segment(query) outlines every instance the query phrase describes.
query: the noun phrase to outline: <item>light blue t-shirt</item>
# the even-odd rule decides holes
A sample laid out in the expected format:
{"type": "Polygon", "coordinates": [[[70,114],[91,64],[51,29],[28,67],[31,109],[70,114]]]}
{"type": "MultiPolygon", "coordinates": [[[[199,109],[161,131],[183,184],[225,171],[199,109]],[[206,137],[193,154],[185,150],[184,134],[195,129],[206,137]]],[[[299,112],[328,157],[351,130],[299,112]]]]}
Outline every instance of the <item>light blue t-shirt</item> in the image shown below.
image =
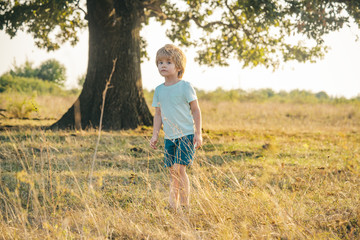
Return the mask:
{"type": "Polygon", "coordinates": [[[194,123],[189,103],[197,99],[196,93],[194,89],[190,83],[181,79],[180,81],[175,84],[170,86],[166,86],[163,84],[159,85],[155,90],[152,106],[155,107],[160,107],[161,112],[161,116],[163,124],[163,129],[165,133],[165,139],[174,139],[179,138],[186,135],[194,134],[194,123]]]}

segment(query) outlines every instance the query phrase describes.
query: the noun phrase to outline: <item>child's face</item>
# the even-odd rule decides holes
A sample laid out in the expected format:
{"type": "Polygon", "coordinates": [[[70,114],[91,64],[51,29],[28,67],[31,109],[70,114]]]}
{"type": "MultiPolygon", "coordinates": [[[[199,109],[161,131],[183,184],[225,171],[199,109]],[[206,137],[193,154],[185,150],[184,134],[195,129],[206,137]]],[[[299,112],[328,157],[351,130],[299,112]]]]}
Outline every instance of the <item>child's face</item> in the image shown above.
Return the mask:
{"type": "Polygon", "coordinates": [[[157,63],[159,73],[164,77],[177,77],[178,75],[179,69],[176,68],[174,61],[169,58],[165,57],[164,58],[160,58],[158,61],[158,65],[157,63]]]}

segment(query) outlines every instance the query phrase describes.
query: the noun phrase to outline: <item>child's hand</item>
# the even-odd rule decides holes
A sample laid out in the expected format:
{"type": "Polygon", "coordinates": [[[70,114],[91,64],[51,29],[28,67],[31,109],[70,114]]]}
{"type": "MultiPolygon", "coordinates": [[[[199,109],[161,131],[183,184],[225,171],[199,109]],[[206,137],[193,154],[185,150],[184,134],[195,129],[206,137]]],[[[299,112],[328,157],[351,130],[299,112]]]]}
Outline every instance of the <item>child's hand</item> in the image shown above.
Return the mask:
{"type": "Polygon", "coordinates": [[[194,139],[194,145],[195,149],[197,149],[201,147],[203,143],[203,139],[201,134],[195,134],[194,139]]]}
{"type": "Polygon", "coordinates": [[[156,149],[157,149],[156,145],[158,140],[158,137],[156,136],[152,136],[151,141],[150,139],[150,144],[151,148],[156,149]]]}

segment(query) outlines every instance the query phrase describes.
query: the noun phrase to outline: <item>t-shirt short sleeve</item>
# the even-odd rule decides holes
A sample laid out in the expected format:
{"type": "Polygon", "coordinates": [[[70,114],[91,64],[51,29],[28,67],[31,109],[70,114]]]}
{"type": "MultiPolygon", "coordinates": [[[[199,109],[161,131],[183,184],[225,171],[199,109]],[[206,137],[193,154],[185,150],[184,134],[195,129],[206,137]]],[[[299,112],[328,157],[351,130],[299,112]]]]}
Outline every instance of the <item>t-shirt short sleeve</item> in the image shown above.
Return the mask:
{"type": "Polygon", "coordinates": [[[195,90],[192,85],[188,82],[187,81],[185,86],[187,87],[187,88],[185,92],[185,96],[188,103],[189,103],[197,99],[197,96],[195,90]]]}
{"type": "Polygon", "coordinates": [[[154,94],[153,98],[152,107],[160,107],[160,100],[159,102],[158,92],[156,88],[154,94]]]}

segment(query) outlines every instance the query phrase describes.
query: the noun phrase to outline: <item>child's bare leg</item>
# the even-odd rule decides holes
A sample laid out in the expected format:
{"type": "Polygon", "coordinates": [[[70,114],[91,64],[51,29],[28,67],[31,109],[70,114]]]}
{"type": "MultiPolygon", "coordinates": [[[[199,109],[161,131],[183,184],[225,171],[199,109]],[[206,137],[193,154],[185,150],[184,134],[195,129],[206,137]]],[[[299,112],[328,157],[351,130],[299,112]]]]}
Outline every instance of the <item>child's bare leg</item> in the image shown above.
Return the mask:
{"type": "Polygon", "coordinates": [[[179,198],[179,168],[178,164],[175,164],[169,168],[170,174],[170,189],[169,200],[169,204],[171,208],[176,209],[178,204],[179,198]]]}
{"type": "Polygon", "coordinates": [[[186,166],[184,165],[179,165],[179,172],[180,182],[179,180],[180,188],[180,205],[183,206],[188,207],[189,205],[190,186],[190,184],[188,176],[186,172],[186,166]]]}

